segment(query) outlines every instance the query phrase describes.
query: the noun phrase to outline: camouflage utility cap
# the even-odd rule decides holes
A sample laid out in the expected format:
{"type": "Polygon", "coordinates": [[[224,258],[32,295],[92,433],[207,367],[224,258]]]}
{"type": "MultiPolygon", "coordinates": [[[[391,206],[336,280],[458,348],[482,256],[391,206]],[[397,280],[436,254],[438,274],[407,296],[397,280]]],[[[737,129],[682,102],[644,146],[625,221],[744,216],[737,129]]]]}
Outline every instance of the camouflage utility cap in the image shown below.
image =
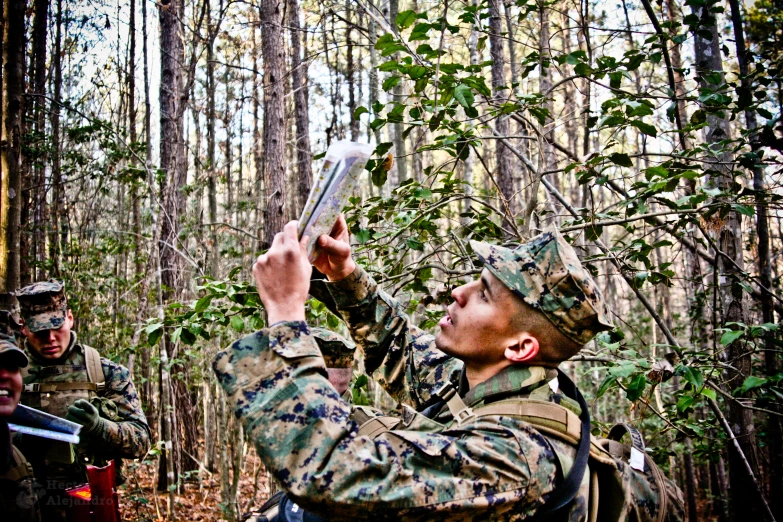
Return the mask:
{"type": "Polygon", "coordinates": [[[590,274],[581,264],[573,248],[558,231],[555,226],[551,226],[543,233],[513,250],[477,241],[469,242],[487,269],[526,303],[542,313],[558,330],[577,343],[585,344],[599,332],[612,329],[601,294],[590,274]]]}
{"type": "MultiPolygon", "coordinates": [[[[29,362],[26,354],[17,345],[16,339],[12,333],[10,334],[4,331],[0,331],[0,368],[9,360],[17,367],[22,368],[27,366],[29,362]]],[[[0,315],[9,314],[5,311],[1,311],[0,315]]]]}
{"type": "Polygon", "coordinates": [[[43,330],[58,329],[63,326],[68,308],[63,283],[55,280],[33,283],[19,290],[15,294],[20,304],[21,315],[27,328],[32,332],[37,332],[43,330]]]}

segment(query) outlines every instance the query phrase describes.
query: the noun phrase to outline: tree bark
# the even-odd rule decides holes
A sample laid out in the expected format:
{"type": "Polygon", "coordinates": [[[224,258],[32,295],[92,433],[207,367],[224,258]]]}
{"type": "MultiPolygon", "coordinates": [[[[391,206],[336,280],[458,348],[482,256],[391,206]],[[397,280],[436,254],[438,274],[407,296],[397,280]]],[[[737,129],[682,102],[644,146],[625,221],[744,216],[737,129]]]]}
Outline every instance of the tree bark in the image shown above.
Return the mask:
{"type": "MultiPolygon", "coordinates": [[[[506,100],[505,89],[506,84],[505,75],[505,61],[503,40],[501,35],[502,31],[503,18],[501,10],[503,5],[502,0],[489,0],[489,30],[490,52],[492,60],[491,73],[492,79],[493,101],[496,106],[502,105],[506,100]]],[[[502,209],[509,214],[509,218],[513,220],[513,179],[511,175],[509,161],[511,155],[499,138],[495,140],[496,180],[503,202],[502,209]]],[[[498,136],[507,137],[509,133],[509,127],[508,118],[504,115],[499,115],[495,121],[495,130],[498,136]]]]}
{"type": "Polygon", "coordinates": [[[24,44],[26,0],[16,1],[4,0],[3,5],[2,64],[3,68],[2,83],[2,134],[0,140],[0,291],[3,295],[4,310],[10,309],[10,298],[7,294],[17,289],[20,284],[20,226],[22,185],[21,181],[21,142],[22,130],[24,66],[24,44]]]}
{"type": "MultiPolygon", "coordinates": [[[[764,171],[761,167],[753,167],[753,187],[755,191],[758,271],[762,295],[760,305],[763,323],[774,323],[774,318],[770,254],[770,237],[768,225],[768,205],[765,192],[764,171]]],[[[766,446],[769,457],[769,470],[767,478],[769,503],[773,514],[778,520],[783,520],[783,424],[779,415],[769,415],[767,419],[766,446]]],[[[741,9],[738,0],[729,0],[740,74],[739,105],[747,107],[753,100],[749,75],[750,57],[746,47],[741,9]]],[[[764,335],[763,345],[766,350],[764,356],[766,374],[771,377],[780,372],[780,358],[776,350],[777,346],[774,332],[768,330],[764,335]]],[[[753,131],[758,127],[755,111],[751,108],[745,108],[745,119],[748,130],[753,131]]],[[[755,147],[755,139],[751,136],[751,145],[755,147]]],[[[780,408],[773,405],[773,409],[779,412],[780,408]]]]}
{"type": "Polygon", "coordinates": [[[46,202],[45,163],[46,159],[44,155],[46,130],[45,125],[46,105],[45,100],[46,92],[46,75],[47,69],[46,58],[49,0],[35,0],[32,38],[33,52],[33,91],[35,95],[33,104],[34,129],[36,133],[35,139],[40,156],[33,167],[33,184],[31,194],[32,198],[31,202],[33,213],[32,242],[32,258],[35,262],[32,268],[33,280],[43,279],[44,274],[43,267],[46,260],[45,241],[47,214],[46,202]]]}
{"type": "MultiPolygon", "coordinates": [[[[298,0],[288,0],[288,10],[291,44],[292,87],[294,95],[294,107],[296,126],[296,138],[295,145],[297,157],[297,207],[295,212],[297,216],[301,213],[311,188],[313,178],[312,165],[312,157],[309,134],[308,96],[307,73],[307,62],[302,58],[301,41],[305,36],[305,32],[301,31],[300,20],[300,12],[298,0]]],[[[352,139],[358,139],[358,120],[356,124],[357,133],[355,137],[352,130],[352,139]]],[[[349,49],[349,62],[352,54],[349,49]]]]}
{"type": "Polygon", "coordinates": [[[263,248],[269,248],[276,233],[281,232],[285,223],[285,203],[286,199],[285,180],[285,147],[286,137],[284,95],[284,48],[281,28],[283,3],[279,0],[261,0],[262,55],[264,60],[264,76],[263,80],[264,100],[263,143],[264,150],[263,159],[263,175],[266,194],[264,200],[257,203],[262,206],[264,219],[263,248]]]}
{"type": "MultiPolygon", "coordinates": [[[[720,276],[721,321],[723,326],[729,323],[747,323],[745,299],[741,284],[743,267],[741,218],[736,210],[731,210],[719,225],[717,247],[724,255],[717,255],[717,266],[720,276]]],[[[746,469],[741,457],[733,445],[729,445],[729,478],[731,490],[730,510],[732,520],[742,519],[763,520],[765,516],[761,501],[749,501],[758,498],[758,492],[746,469]]],[[[706,161],[705,169],[710,175],[712,184],[729,193],[736,192],[737,188],[731,172],[726,166],[732,159],[730,153],[719,149],[719,142],[730,138],[730,131],[727,119],[716,114],[707,114],[706,143],[715,149],[713,156],[706,161]]],[[[708,40],[696,34],[694,47],[697,68],[701,87],[709,89],[716,87],[706,81],[705,75],[718,72],[723,77],[723,69],[720,51],[720,36],[715,26],[715,21],[708,8],[703,8],[698,11],[701,27],[711,32],[713,37],[708,40]]],[[[755,427],[752,411],[732,401],[728,405],[727,420],[756,478],[759,469],[755,427]]],[[[730,343],[725,349],[725,360],[732,362],[725,374],[725,386],[727,390],[732,390],[742,385],[745,378],[751,374],[751,361],[749,348],[743,340],[730,343]]]]}

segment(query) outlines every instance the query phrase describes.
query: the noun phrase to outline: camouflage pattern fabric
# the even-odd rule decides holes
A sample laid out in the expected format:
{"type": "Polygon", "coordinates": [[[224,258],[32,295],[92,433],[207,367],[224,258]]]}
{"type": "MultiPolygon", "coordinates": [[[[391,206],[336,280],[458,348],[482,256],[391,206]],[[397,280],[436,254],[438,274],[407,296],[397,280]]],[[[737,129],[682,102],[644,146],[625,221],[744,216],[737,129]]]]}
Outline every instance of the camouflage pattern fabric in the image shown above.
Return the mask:
{"type": "MultiPolygon", "coordinates": [[[[303,322],[283,322],[244,338],[216,356],[213,369],[266,465],[293,501],[313,512],[336,520],[521,520],[533,514],[574,459],[575,449],[567,444],[548,440],[530,425],[512,416],[486,416],[456,426],[445,411],[424,432],[413,429],[392,430],[373,438],[357,436],[358,425],[350,419],[351,407],[340,398],[326,379],[324,360],[309,327],[303,322]]],[[[367,274],[359,268],[352,276],[328,285],[358,347],[364,350],[368,369],[377,371],[377,378],[397,400],[419,407],[429,400],[439,385],[449,379],[458,385],[462,363],[435,349],[433,337],[411,326],[398,303],[381,291],[367,274]]],[[[470,391],[468,406],[477,406],[494,396],[541,394],[548,386],[538,378],[531,382],[531,368],[515,366],[470,391]]],[[[589,479],[587,475],[568,518],[575,521],[585,520],[589,479]]]]}
{"type": "MultiPolygon", "coordinates": [[[[96,447],[108,458],[139,458],[145,455],[150,443],[149,428],[135,387],[131,380],[128,368],[101,357],[101,365],[105,381],[105,388],[100,394],[102,402],[109,401],[116,406],[116,421],[112,419],[113,415],[104,415],[110,422],[103,423],[104,429],[85,437],[79,446],[79,452],[89,457],[94,456],[96,447]]],[[[51,364],[38,358],[28,350],[30,362],[23,379],[25,385],[36,383],[88,382],[84,349],[77,341],[76,334],[72,332],[71,343],[66,356],[55,364],[51,364]]],[[[66,415],[69,406],[79,399],[93,400],[98,394],[88,390],[63,390],[55,393],[23,392],[21,402],[26,405],[62,417],[66,415]]],[[[105,406],[100,408],[105,414],[105,406]]]]}
{"type": "MultiPolygon", "coordinates": [[[[41,522],[40,506],[38,496],[40,487],[34,480],[32,467],[17,448],[12,446],[11,457],[5,468],[0,464],[0,511],[3,515],[3,520],[18,522],[41,522]]],[[[6,423],[1,423],[0,429],[8,430],[6,423]]]]}
{"type": "Polygon", "coordinates": [[[575,251],[552,224],[546,231],[513,250],[476,241],[470,241],[471,246],[486,268],[527,304],[544,314],[556,328],[580,345],[585,344],[599,332],[612,329],[600,292],[588,271],[582,266],[575,251]]]}
{"type": "Polygon", "coordinates": [[[33,332],[50,329],[59,329],[64,323],[68,307],[63,283],[55,280],[33,283],[22,288],[14,293],[19,302],[21,315],[27,328],[33,332]]]}

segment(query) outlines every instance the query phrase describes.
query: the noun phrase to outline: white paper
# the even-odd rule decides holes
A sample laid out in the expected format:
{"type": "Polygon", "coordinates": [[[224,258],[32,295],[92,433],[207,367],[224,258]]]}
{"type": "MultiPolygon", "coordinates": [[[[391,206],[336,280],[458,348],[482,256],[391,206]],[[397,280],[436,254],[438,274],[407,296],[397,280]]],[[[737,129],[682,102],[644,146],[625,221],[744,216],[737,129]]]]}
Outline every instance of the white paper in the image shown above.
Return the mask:
{"type": "Polygon", "coordinates": [[[641,451],[634,447],[632,447],[631,450],[630,462],[630,466],[634,469],[643,472],[644,470],[644,455],[641,451]]]}
{"type": "Polygon", "coordinates": [[[557,377],[548,382],[549,386],[553,393],[557,394],[559,389],[559,382],[557,377]]]}

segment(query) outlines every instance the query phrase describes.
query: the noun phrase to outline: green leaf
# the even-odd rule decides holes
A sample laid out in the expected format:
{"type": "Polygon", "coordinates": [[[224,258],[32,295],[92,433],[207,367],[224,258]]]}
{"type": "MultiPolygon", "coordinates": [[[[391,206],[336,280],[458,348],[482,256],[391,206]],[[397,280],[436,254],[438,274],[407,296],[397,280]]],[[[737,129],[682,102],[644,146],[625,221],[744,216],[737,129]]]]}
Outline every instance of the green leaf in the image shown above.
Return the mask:
{"type": "Polygon", "coordinates": [[[700,370],[683,365],[681,365],[679,373],[683,376],[686,381],[697,389],[700,389],[703,385],[703,375],[700,370]]]}
{"type": "Polygon", "coordinates": [[[701,391],[701,395],[705,396],[713,400],[717,400],[717,395],[714,389],[704,387],[701,391]]]}
{"type": "Polygon", "coordinates": [[[396,18],[396,24],[400,30],[406,29],[412,25],[416,20],[416,13],[412,10],[406,10],[399,13],[396,18]]]}
{"type": "Polygon", "coordinates": [[[623,72],[615,72],[609,73],[610,81],[610,87],[614,89],[619,89],[621,86],[621,81],[623,76],[623,72]]]}
{"type": "Polygon", "coordinates": [[[422,78],[427,74],[429,70],[423,66],[418,65],[409,67],[407,72],[410,77],[415,80],[422,78]]]}
{"type": "Polygon", "coordinates": [[[691,407],[695,399],[693,396],[682,396],[677,402],[676,406],[679,411],[684,412],[691,407]]]}
{"type": "Polygon", "coordinates": [[[725,346],[727,346],[731,344],[738,339],[744,335],[745,331],[743,330],[733,331],[735,330],[729,330],[724,332],[720,339],[720,343],[725,346]]]}
{"type": "Polygon", "coordinates": [[[235,315],[231,317],[230,322],[231,325],[234,330],[240,333],[244,331],[245,326],[244,321],[241,316],[235,315]]]}
{"type": "Polygon", "coordinates": [[[612,385],[616,383],[617,378],[611,375],[607,375],[607,376],[599,387],[596,393],[596,398],[599,398],[609,390],[612,385]]]}
{"type": "Polygon", "coordinates": [[[369,113],[369,111],[366,107],[360,106],[354,111],[353,116],[353,120],[358,120],[361,116],[362,114],[369,113]]]}
{"type": "Polygon", "coordinates": [[[594,70],[590,66],[583,62],[580,62],[574,66],[574,72],[581,76],[590,76],[594,70]]]}
{"type": "Polygon", "coordinates": [[[387,91],[391,89],[399,83],[402,77],[396,75],[392,75],[384,80],[382,84],[382,88],[387,91]]]}
{"type": "Polygon", "coordinates": [[[371,230],[362,228],[355,232],[354,236],[359,244],[365,244],[371,237],[371,230]]]}
{"type": "Polygon", "coordinates": [[[657,137],[657,129],[652,125],[645,123],[640,120],[633,120],[630,124],[640,130],[643,134],[654,137],[657,137]]]}
{"type": "Polygon", "coordinates": [[[164,333],[163,326],[164,325],[158,324],[156,329],[152,330],[153,331],[148,331],[148,345],[153,346],[157,343],[164,333]]]}
{"type": "Polygon", "coordinates": [[[213,297],[212,295],[206,295],[197,301],[194,309],[196,313],[201,313],[208,308],[213,297]]]}
{"type": "Polygon", "coordinates": [[[740,393],[744,394],[753,389],[758,388],[762,386],[767,383],[767,379],[753,376],[750,376],[745,379],[741,388],[740,389],[740,393]]]}
{"type": "Polygon", "coordinates": [[[639,374],[633,379],[626,389],[626,393],[628,400],[633,402],[639,400],[643,393],[647,383],[646,378],[644,374],[639,374]]]}
{"type": "Polygon", "coordinates": [[[408,238],[406,241],[407,246],[411,249],[414,250],[419,251],[423,251],[424,247],[423,243],[413,238],[408,238]]]}
{"type": "Polygon", "coordinates": [[[454,90],[454,97],[461,106],[465,108],[469,108],[473,106],[475,100],[474,95],[470,86],[463,84],[459,84],[454,90]]]}
{"type": "Polygon", "coordinates": [[[621,153],[612,153],[609,157],[610,161],[615,164],[620,166],[627,167],[633,167],[633,163],[627,154],[621,153]]]}

